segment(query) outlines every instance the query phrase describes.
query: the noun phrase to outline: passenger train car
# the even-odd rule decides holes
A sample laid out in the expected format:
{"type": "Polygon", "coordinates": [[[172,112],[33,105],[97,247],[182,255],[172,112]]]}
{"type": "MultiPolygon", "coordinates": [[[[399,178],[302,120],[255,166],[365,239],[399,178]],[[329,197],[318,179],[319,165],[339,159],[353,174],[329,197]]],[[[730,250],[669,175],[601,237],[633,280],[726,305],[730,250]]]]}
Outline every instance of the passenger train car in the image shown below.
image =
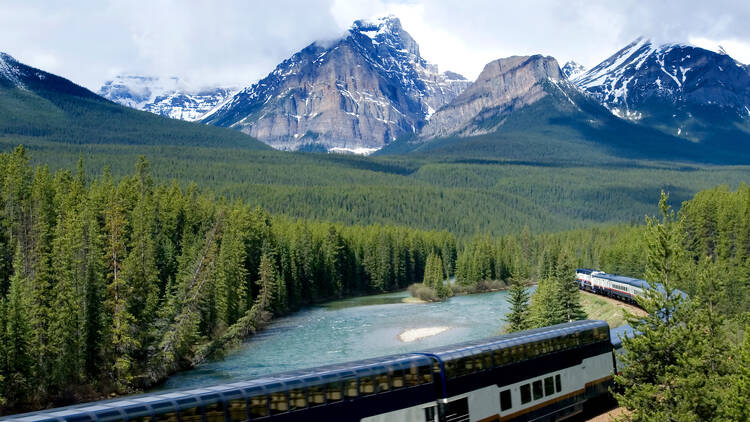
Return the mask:
{"type": "Polygon", "coordinates": [[[260,420],[277,421],[362,421],[366,422],[399,421],[435,422],[516,421],[559,421],[581,412],[585,403],[606,393],[615,370],[615,358],[609,326],[603,321],[579,321],[418,352],[384,357],[271,375],[246,381],[196,389],[154,393],[12,416],[1,420],[31,422],[63,421],[76,422],[98,421],[107,422],[133,421],[142,422],[235,422],[260,420]]]}
{"type": "Polygon", "coordinates": [[[609,274],[604,272],[588,269],[576,269],[576,277],[580,288],[597,294],[613,297],[619,300],[635,304],[637,303],[636,297],[643,295],[644,291],[650,288],[648,282],[644,280],[617,275],[609,274]]]}

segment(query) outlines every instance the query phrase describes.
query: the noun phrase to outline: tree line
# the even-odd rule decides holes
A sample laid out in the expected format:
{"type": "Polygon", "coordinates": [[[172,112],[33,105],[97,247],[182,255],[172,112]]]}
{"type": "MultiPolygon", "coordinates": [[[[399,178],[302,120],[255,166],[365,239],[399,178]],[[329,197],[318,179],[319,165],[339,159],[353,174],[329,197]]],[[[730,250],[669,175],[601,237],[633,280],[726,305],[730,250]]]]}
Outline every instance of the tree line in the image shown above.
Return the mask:
{"type": "Polygon", "coordinates": [[[396,290],[423,279],[428,256],[450,257],[457,248],[455,238],[446,232],[428,232],[389,226],[347,226],[276,217],[242,202],[224,200],[192,184],[182,189],[176,182],[157,184],[151,177],[149,163],[141,157],[134,173],[116,182],[106,169],[99,177],[88,177],[79,161],[78,169],[50,172],[46,166],[32,167],[23,146],[0,156],[0,390],[5,409],[21,410],[104,397],[110,393],[127,393],[147,388],[175,371],[189,367],[225,352],[266,323],[274,315],[281,315],[311,303],[332,298],[396,290]]]}

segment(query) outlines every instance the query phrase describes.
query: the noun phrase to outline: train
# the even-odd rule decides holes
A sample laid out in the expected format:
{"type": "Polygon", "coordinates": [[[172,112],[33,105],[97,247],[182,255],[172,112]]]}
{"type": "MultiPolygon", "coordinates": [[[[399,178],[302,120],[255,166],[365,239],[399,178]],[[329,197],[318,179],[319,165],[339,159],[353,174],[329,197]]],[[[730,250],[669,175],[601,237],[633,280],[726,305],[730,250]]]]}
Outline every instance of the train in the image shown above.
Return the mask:
{"type": "Polygon", "coordinates": [[[437,422],[518,421],[559,421],[580,413],[588,401],[607,394],[616,368],[615,353],[608,324],[604,321],[583,320],[422,351],[276,374],[250,380],[202,388],[154,393],[6,417],[2,421],[43,422],[61,421],[74,422],[100,421],[105,422],[135,421],[140,422],[237,422],[261,420],[278,421],[351,421],[374,422],[398,421],[437,422]]]}
{"type": "Polygon", "coordinates": [[[579,284],[579,288],[596,294],[608,296],[632,304],[637,304],[637,297],[643,295],[645,290],[647,290],[651,287],[647,281],[640,279],[611,274],[596,270],[590,269],[576,269],[576,279],[579,284]]]}
{"type": "MultiPolygon", "coordinates": [[[[581,413],[587,404],[606,399],[618,366],[617,356],[621,351],[623,337],[635,335],[629,325],[611,329],[605,321],[585,320],[572,322],[416,352],[343,363],[270,375],[249,380],[200,388],[159,392],[4,417],[0,421],[39,422],[163,422],[327,421],[400,422],[561,421],[581,413]]],[[[649,287],[648,282],[588,269],[577,269],[575,275],[581,289],[633,303],[649,287]]]]}

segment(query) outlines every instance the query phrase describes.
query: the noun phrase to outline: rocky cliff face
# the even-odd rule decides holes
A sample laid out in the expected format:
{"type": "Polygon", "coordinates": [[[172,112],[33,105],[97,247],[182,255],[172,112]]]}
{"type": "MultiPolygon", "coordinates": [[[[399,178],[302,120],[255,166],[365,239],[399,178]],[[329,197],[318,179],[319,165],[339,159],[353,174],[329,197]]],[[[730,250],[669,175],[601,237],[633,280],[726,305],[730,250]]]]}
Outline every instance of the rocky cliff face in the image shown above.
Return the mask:
{"type": "Polygon", "coordinates": [[[231,95],[234,91],[229,88],[194,88],[176,77],[168,78],[163,78],[135,75],[121,75],[112,80],[106,82],[100,89],[98,94],[110,100],[126,106],[172,118],[191,121],[196,120],[213,109],[231,95]]]}
{"type": "Polygon", "coordinates": [[[517,56],[496,60],[487,64],[475,82],[458,96],[453,102],[445,106],[435,113],[421,132],[421,137],[426,138],[454,135],[463,136],[475,135],[495,131],[502,123],[503,117],[514,110],[536,102],[547,95],[545,81],[557,85],[563,78],[558,63],[553,57],[536,56],[517,56]]]}
{"type": "Polygon", "coordinates": [[[392,16],[373,21],[356,21],[346,36],[331,43],[313,43],[283,62],[269,75],[255,84],[240,91],[203,119],[205,123],[235,128],[262,140],[275,148],[291,150],[313,146],[337,151],[372,152],[404,134],[416,132],[434,111],[451,101],[471,83],[455,73],[439,74],[436,66],[430,64],[420,56],[418,43],[402,28],[398,19],[392,16]]]}

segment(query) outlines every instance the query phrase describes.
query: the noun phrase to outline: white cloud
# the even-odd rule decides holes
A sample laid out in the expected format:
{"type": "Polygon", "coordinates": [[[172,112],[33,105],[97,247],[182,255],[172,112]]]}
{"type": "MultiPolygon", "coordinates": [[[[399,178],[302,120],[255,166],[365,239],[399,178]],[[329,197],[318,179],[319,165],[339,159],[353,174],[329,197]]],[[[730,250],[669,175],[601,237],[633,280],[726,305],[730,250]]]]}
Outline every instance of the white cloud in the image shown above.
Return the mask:
{"type": "Polygon", "coordinates": [[[14,1],[0,0],[0,49],[27,63],[61,75],[95,90],[107,79],[119,73],[135,73],[162,76],[180,76],[195,85],[245,85],[266,75],[281,61],[315,40],[329,40],[342,35],[353,20],[391,13],[399,16],[404,27],[420,45],[422,56],[446,70],[452,70],[474,79],[488,61],[511,55],[539,53],[556,57],[562,64],[570,58],[592,67],[641,34],[665,41],[720,44],[733,56],[747,64],[750,58],[750,3],[725,0],[700,1],[696,0],[645,2],[636,0],[598,1],[571,0],[564,3],[548,0],[503,1],[489,0],[354,0],[260,1],[229,0],[210,2],[195,0],[80,0],[58,5],[41,0],[14,1]]]}

